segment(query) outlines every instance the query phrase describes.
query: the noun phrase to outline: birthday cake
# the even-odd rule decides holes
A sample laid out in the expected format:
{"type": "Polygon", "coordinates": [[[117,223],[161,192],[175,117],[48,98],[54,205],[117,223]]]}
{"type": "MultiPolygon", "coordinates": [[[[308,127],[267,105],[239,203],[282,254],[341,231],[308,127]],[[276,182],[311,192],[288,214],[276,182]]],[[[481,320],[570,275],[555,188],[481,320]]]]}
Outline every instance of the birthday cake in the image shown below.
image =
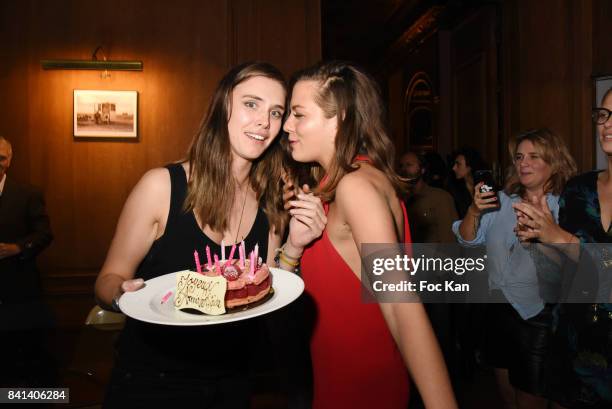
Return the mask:
{"type": "MultiPolygon", "coordinates": [[[[250,268],[250,260],[246,261],[245,268],[241,269],[238,261],[236,260],[229,265],[223,264],[221,267],[222,275],[227,281],[227,288],[225,296],[225,308],[232,308],[253,303],[258,301],[265,297],[270,291],[271,285],[270,272],[268,266],[264,263],[258,263],[254,270],[253,274],[249,274],[250,268]]],[[[208,271],[206,275],[217,274],[215,271],[208,271]]]]}
{"type": "Polygon", "coordinates": [[[259,301],[266,297],[271,291],[271,277],[269,268],[258,256],[258,246],[245,258],[244,243],[239,248],[240,258],[233,259],[235,246],[233,246],[229,258],[220,260],[216,254],[211,259],[209,247],[206,250],[208,263],[201,265],[197,252],[194,252],[197,271],[185,271],[177,273],[176,284],[176,295],[174,301],[175,308],[179,310],[195,309],[205,314],[218,315],[225,313],[229,309],[245,306],[259,301]]]}

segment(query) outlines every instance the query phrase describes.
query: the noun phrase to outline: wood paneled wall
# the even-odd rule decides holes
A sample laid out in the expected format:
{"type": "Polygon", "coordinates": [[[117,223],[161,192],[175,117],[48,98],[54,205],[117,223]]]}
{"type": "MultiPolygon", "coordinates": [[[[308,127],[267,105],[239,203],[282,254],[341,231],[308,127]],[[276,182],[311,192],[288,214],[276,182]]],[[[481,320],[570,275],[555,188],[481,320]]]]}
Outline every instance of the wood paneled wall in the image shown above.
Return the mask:
{"type": "MultiPolygon", "coordinates": [[[[444,11],[447,20],[453,22],[448,26],[439,28],[437,35],[440,54],[435,56],[423,52],[430,46],[427,42],[420,44],[407,55],[387,55],[387,60],[394,61],[394,69],[385,71],[382,81],[386,82],[392,132],[397,146],[403,149],[406,144],[402,126],[401,96],[403,83],[402,72],[410,72],[414,67],[438,65],[440,108],[437,141],[437,149],[443,154],[463,144],[470,144],[481,150],[489,162],[501,162],[504,168],[511,162],[506,148],[508,139],[517,133],[530,128],[549,127],[558,132],[567,143],[580,171],[592,169],[595,165],[593,128],[590,117],[593,102],[592,75],[612,74],[612,54],[609,50],[612,33],[612,2],[605,0],[507,0],[475,6],[463,16],[444,11]],[[414,61],[428,57],[433,61],[414,61]]],[[[390,44],[387,51],[393,54],[394,46],[390,44]]]]}
{"type": "Polygon", "coordinates": [[[124,201],[134,185],[146,170],[182,158],[206,108],[216,83],[230,66],[246,60],[261,59],[274,63],[287,75],[321,58],[319,0],[293,0],[282,2],[270,0],[218,0],[212,1],[182,0],[171,2],[156,0],[108,0],[104,2],[65,0],[13,0],[0,3],[0,35],[3,44],[0,48],[0,133],[13,142],[14,157],[9,177],[43,187],[56,240],[39,259],[49,291],[60,293],[91,291],[91,284],[103,261],[124,201]],[[137,142],[75,140],[72,135],[72,101],[74,89],[138,90],[139,94],[139,137],[137,142]],[[90,59],[94,49],[101,44],[108,59],[143,60],[143,72],[111,72],[111,78],[103,79],[98,71],[43,71],[39,60],[50,58],[90,59]]]}
{"type": "Polygon", "coordinates": [[[499,153],[498,116],[498,67],[496,33],[495,35],[497,17],[495,7],[489,6],[482,8],[467,18],[450,32],[450,89],[448,93],[451,97],[452,116],[451,131],[453,148],[468,146],[477,148],[490,165],[498,162],[499,153]]]}
{"type": "Polygon", "coordinates": [[[608,74],[612,75],[612,53],[610,44],[612,37],[612,2],[608,0],[593,0],[592,13],[593,17],[592,54],[593,72],[595,75],[608,74]]]}
{"type": "MultiPolygon", "coordinates": [[[[598,20],[599,8],[610,7],[602,4],[594,9],[592,0],[574,1],[543,0],[539,1],[511,0],[503,3],[503,70],[504,142],[513,134],[526,129],[545,126],[557,131],[568,144],[580,170],[591,169],[594,165],[593,157],[594,153],[593,130],[590,119],[592,100],[593,51],[603,46],[607,50],[609,40],[600,35],[593,36],[594,30],[593,22],[598,20]]],[[[599,25],[609,25],[609,21],[599,25]]]]}

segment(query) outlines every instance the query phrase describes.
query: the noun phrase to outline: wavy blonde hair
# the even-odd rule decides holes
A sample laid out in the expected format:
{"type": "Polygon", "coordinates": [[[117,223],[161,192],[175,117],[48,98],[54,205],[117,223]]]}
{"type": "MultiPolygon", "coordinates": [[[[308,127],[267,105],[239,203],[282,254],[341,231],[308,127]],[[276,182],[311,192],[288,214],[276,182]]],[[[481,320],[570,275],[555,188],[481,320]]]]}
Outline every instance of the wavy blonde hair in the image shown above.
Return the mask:
{"type": "MultiPolygon", "coordinates": [[[[317,81],[320,86],[315,101],[327,118],[337,117],[338,123],[334,157],[327,175],[327,182],[317,190],[323,201],[333,201],[338,184],[344,175],[356,170],[355,159],[359,154],[367,155],[373,166],[382,171],[398,193],[405,192],[406,184],[394,169],[395,149],[383,122],[385,117],[384,105],[376,82],[365,72],[351,63],[340,61],[321,62],[321,63],[296,73],[292,79],[292,86],[301,81],[317,81]]],[[[317,164],[297,165],[296,173],[303,173],[306,167],[313,183],[319,184],[324,174],[322,167],[317,164]]]]}
{"type": "MultiPolygon", "coordinates": [[[[281,72],[271,64],[260,62],[249,62],[234,67],[223,77],[213,95],[212,100],[188,151],[188,160],[190,167],[187,196],[184,205],[185,211],[194,211],[204,226],[208,225],[213,231],[224,231],[228,227],[230,211],[235,195],[235,183],[229,183],[233,178],[231,171],[232,160],[228,129],[228,125],[233,91],[237,85],[251,78],[261,76],[275,80],[287,91],[286,82],[281,72]]],[[[282,202],[282,186],[280,182],[283,166],[283,152],[277,138],[259,158],[254,161],[249,174],[249,184],[256,194],[257,198],[267,217],[271,228],[280,233],[287,221],[282,202]]]]}
{"type": "Polygon", "coordinates": [[[513,164],[509,167],[505,186],[505,192],[509,195],[515,194],[523,196],[525,192],[525,188],[520,182],[518,174],[514,162],[518,147],[520,143],[527,140],[531,142],[541,155],[543,160],[550,166],[552,171],[551,176],[544,186],[544,193],[551,193],[560,195],[567,181],[577,173],[577,166],[565,143],[558,135],[548,128],[541,128],[526,131],[510,139],[508,145],[509,151],[513,164]]]}

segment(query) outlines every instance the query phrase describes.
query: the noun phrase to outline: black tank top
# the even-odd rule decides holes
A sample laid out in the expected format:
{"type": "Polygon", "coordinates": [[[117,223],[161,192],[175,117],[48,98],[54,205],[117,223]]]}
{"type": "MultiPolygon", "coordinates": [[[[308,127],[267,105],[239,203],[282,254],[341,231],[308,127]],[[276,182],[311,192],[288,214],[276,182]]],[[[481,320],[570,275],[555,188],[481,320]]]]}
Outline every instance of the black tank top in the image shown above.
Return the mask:
{"type": "MultiPolygon", "coordinates": [[[[118,343],[118,365],[125,368],[140,369],[149,368],[156,371],[194,371],[203,376],[215,376],[243,370],[248,363],[241,351],[248,349],[249,341],[259,340],[261,327],[260,320],[251,319],[234,323],[196,327],[179,327],[150,324],[128,318],[118,343]],[[194,354],[198,345],[202,348],[202,354],[194,354]]],[[[171,192],[170,209],[164,234],[156,240],[138,268],[135,277],[140,277],[146,280],[172,272],[195,268],[193,254],[196,249],[200,255],[205,254],[205,249],[208,245],[213,253],[221,254],[220,246],[203,233],[197,223],[193,211],[185,212],[183,206],[187,191],[187,179],[183,166],[179,164],[167,165],[171,181],[171,192]]],[[[259,254],[266,256],[268,245],[269,223],[264,211],[259,207],[253,226],[244,240],[247,249],[251,249],[259,243],[259,254]]]]}
{"type": "MultiPolygon", "coordinates": [[[[183,166],[179,164],[172,164],[167,166],[170,173],[171,185],[171,194],[170,209],[164,234],[156,240],[138,268],[135,277],[140,277],[146,280],[177,271],[188,269],[195,270],[193,253],[196,249],[204,262],[205,247],[210,246],[211,253],[221,255],[220,245],[211,240],[208,236],[204,234],[198,225],[193,212],[184,212],[183,207],[187,192],[187,179],[183,166]]],[[[249,251],[254,248],[255,244],[259,244],[259,254],[264,256],[264,261],[267,253],[269,228],[267,217],[260,207],[252,228],[244,239],[246,248],[249,251]]],[[[230,206],[230,203],[220,203],[219,206],[230,206]]],[[[228,255],[230,249],[225,247],[228,255]]]]}

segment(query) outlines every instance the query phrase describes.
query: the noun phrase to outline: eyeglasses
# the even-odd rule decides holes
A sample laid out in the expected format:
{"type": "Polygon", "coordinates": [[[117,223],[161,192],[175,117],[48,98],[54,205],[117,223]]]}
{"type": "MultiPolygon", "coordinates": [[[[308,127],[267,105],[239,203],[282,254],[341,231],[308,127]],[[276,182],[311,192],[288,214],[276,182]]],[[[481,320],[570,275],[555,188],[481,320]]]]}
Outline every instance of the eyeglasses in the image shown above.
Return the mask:
{"type": "Polygon", "coordinates": [[[595,123],[599,125],[602,125],[606,123],[610,118],[612,114],[612,111],[609,110],[605,108],[594,108],[592,111],[592,118],[595,123]]]}

